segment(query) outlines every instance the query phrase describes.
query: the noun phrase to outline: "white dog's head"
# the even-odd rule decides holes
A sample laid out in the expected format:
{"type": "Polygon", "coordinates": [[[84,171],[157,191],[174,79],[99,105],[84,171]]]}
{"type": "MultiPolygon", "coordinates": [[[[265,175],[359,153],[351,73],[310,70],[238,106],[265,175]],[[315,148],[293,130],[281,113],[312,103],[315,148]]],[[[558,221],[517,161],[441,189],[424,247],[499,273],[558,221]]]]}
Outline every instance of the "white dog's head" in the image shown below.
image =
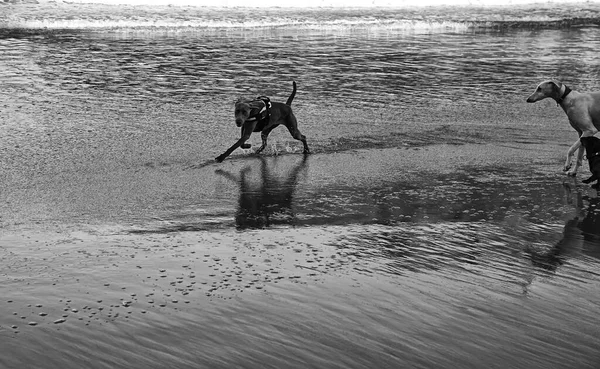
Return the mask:
{"type": "Polygon", "coordinates": [[[525,100],[529,103],[533,103],[552,96],[555,100],[559,98],[564,91],[565,86],[561,82],[548,81],[544,81],[538,85],[535,91],[525,100]]]}

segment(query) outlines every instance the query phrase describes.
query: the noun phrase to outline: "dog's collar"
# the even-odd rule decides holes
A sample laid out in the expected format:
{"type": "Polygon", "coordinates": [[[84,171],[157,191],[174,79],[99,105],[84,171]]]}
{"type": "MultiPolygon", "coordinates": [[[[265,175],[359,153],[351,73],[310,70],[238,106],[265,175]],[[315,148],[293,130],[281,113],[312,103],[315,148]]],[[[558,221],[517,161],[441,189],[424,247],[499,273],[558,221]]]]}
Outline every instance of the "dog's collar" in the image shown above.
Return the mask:
{"type": "Polygon", "coordinates": [[[557,101],[557,105],[559,105],[563,102],[565,98],[572,90],[567,86],[563,84],[559,93],[560,93],[560,97],[555,101],[557,101]]]}

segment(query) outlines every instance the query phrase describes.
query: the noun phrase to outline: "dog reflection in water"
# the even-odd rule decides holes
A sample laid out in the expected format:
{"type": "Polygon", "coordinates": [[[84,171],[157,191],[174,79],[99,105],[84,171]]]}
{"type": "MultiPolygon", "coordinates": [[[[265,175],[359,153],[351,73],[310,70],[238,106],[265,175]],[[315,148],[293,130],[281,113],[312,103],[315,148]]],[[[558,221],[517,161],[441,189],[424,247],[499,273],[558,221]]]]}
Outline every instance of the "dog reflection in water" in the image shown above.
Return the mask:
{"type": "Polygon", "coordinates": [[[269,164],[264,156],[260,158],[260,167],[259,180],[249,174],[252,170],[249,165],[241,169],[238,175],[219,169],[216,173],[238,184],[240,193],[238,208],[236,214],[236,225],[238,229],[257,228],[264,228],[279,224],[293,224],[295,220],[293,205],[293,199],[299,175],[307,165],[307,155],[304,155],[302,160],[297,163],[286,174],[276,173],[273,169],[278,158],[269,164]]]}
{"type": "Polygon", "coordinates": [[[575,210],[575,216],[567,221],[563,230],[562,238],[550,249],[543,251],[532,248],[528,248],[526,251],[529,255],[533,265],[547,270],[554,271],[562,264],[564,259],[580,254],[600,259],[600,198],[597,196],[592,197],[582,194],[577,187],[567,182],[563,183],[566,202],[574,206],[575,210]]]}

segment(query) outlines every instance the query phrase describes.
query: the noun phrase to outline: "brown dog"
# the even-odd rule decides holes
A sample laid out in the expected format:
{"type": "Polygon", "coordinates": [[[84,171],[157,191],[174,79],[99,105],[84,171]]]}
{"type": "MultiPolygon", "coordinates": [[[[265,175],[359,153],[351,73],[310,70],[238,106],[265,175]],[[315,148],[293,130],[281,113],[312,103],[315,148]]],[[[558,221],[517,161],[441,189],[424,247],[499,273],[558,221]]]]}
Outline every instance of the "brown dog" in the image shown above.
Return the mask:
{"type": "Polygon", "coordinates": [[[236,125],[241,128],[241,138],[222,154],[215,159],[217,162],[221,162],[235,150],[239,147],[246,148],[251,147],[245,143],[250,137],[253,132],[261,132],[262,146],[255,152],[260,153],[266,147],[268,135],[274,128],[281,124],[285,125],[288,129],[293,138],[302,142],[304,147],[304,154],[310,153],[305,136],[300,133],[297,126],[297,121],[292,111],[291,104],[296,92],[296,83],[293,81],[293,91],[285,104],[277,102],[272,102],[267,98],[258,98],[254,100],[244,99],[239,99],[235,104],[235,117],[236,125]]]}

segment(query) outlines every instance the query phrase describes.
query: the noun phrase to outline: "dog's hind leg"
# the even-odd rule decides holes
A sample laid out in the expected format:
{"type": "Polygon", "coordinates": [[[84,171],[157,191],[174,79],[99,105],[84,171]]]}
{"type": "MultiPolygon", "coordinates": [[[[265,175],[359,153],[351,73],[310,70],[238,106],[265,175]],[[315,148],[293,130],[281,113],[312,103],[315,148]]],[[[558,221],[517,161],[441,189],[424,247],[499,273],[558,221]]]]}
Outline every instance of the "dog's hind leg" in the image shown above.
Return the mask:
{"type": "Polygon", "coordinates": [[[583,164],[583,158],[585,153],[585,149],[582,145],[579,149],[577,157],[576,165],[579,167],[581,167],[583,164]]]}
{"type": "Polygon", "coordinates": [[[289,115],[287,123],[286,121],[286,126],[288,129],[293,138],[302,142],[304,148],[303,152],[308,155],[310,152],[309,148],[307,144],[306,137],[302,135],[297,126],[297,121],[294,115],[289,115]]]}

